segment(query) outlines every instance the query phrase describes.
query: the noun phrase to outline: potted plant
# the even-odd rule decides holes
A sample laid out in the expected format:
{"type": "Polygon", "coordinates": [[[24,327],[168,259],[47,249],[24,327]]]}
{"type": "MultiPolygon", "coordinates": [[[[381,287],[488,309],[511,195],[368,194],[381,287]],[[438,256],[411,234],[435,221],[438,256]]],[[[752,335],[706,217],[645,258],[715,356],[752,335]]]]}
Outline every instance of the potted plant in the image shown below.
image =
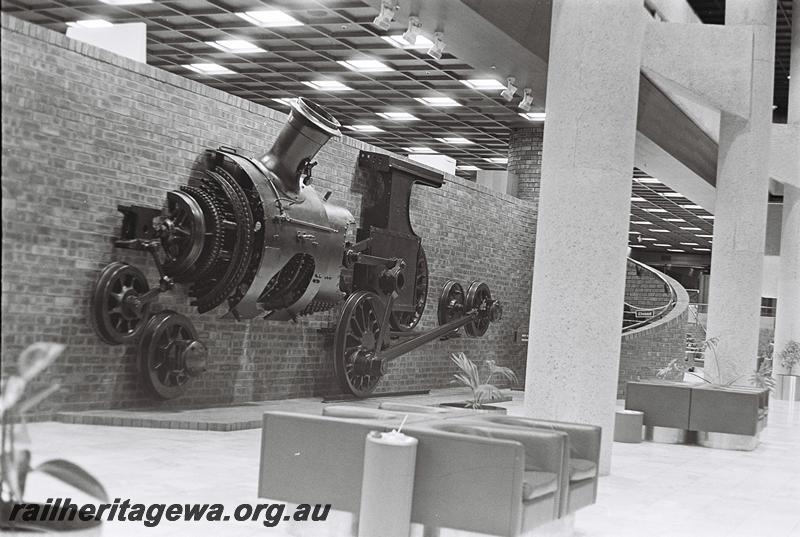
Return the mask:
{"type": "Polygon", "coordinates": [[[494,360],[485,360],[480,367],[462,353],[451,354],[451,359],[460,371],[455,373],[453,382],[465,386],[471,390],[471,399],[462,402],[450,403],[442,403],[442,406],[450,406],[479,410],[505,412],[505,408],[485,404],[502,399],[501,391],[491,382],[494,377],[501,377],[513,384],[517,381],[516,373],[509,368],[497,365],[494,360]]]}
{"type": "Polygon", "coordinates": [[[24,427],[24,414],[60,388],[58,384],[50,385],[26,397],[26,388],[33,379],[56,359],[64,349],[64,345],[40,342],[27,347],[18,358],[15,371],[6,377],[0,391],[0,419],[2,423],[2,447],[0,454],[0,530],[60,531],[85,528],[99,525],[101,521],[95,520],[84,521],[68,514],[47,517],[52,520],[29,520],[32,516],[25,516],[26,511],[42,512],[44,506],[23,501],[28,473],[33,472],[45,473],[93,497],[108,502],[107,495],[103,487],[93,476],[75,464],[62,459],[49,460],[35,466],[31,465],[31,451],[18,445],[16,431],[18,424],[24,427]],[[23,502],[34,507],[21,509],[12,521],[10,515],[15,505],[23,502]]]}
{"type": "Polygon", "coordinates": [[[800,382],[798,381],[799,375],[793,373],[794,368],[800,363],[800,343],[791,339],[776,357],[776,358],[785,372],[777,375],[777,382],[779,386],[778,394],[780,399],[800,400],[800,390],[798,386],[800,382]]]}

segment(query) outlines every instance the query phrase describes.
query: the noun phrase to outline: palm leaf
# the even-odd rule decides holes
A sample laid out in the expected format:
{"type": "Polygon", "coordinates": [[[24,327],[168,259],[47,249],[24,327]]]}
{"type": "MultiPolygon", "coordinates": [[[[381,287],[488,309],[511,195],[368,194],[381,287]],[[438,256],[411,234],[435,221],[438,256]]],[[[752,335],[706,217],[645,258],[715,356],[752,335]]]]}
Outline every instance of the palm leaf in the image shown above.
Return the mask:
{"type": "Polygon", "coordinates": [[[33,470],[50,475],[60,480],[93,497],[104,501],[108,501],[107,493],[102,485],[94,477],[77,465],[68,461],[60,459],[55,459],[42,463],[33,470]]]}

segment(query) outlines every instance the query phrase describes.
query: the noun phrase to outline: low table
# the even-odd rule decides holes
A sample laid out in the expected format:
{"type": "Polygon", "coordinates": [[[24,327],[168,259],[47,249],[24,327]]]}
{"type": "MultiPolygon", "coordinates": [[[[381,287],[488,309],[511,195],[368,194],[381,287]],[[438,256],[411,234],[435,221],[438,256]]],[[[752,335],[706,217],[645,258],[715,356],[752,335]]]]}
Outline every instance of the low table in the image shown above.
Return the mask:
{"type": "Polygon", "coordinates": [[[642,443],[642,431],[644,416],[644,412],[633,410],[617,410],[615,416],[614,441],[625,443],[642,443]]]}

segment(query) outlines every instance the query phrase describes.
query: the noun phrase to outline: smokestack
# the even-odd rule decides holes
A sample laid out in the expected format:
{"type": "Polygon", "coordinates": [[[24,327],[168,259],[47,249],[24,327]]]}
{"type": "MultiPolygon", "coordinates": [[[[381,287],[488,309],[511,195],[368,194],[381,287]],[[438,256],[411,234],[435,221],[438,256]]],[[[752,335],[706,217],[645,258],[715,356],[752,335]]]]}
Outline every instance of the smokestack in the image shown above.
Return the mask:
{"type": "Polygon", "coordinates": [[[285,190],[297,193],[300,188],[299,181],[303,172],[322,146],[333,136],[340,136],[340,123],[322,107],[302,98],[297,98],[291,103],[292,109],[288,120],[271,149],[260,159],[263,164],[279,178],[285,190]]]}

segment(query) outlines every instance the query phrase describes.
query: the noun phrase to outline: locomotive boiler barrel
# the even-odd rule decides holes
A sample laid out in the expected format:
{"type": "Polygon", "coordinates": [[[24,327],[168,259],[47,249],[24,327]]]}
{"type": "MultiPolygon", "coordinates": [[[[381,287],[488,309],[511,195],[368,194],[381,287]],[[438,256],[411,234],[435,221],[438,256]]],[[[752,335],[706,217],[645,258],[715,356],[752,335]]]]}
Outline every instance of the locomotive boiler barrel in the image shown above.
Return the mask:
{"type": "Polygon", "coordinates": [[[285,190],[294,193],[298,193],[300,189],[300,178],[308,165],[322,146],[333,136],[340,136],[340,123],[321,107],[301,98],[292,101],[292,110],[287,123],[279,134],[277,139],[270,150],[259,159],[267,169],[274,173],[279,179],[285,190]]]}

